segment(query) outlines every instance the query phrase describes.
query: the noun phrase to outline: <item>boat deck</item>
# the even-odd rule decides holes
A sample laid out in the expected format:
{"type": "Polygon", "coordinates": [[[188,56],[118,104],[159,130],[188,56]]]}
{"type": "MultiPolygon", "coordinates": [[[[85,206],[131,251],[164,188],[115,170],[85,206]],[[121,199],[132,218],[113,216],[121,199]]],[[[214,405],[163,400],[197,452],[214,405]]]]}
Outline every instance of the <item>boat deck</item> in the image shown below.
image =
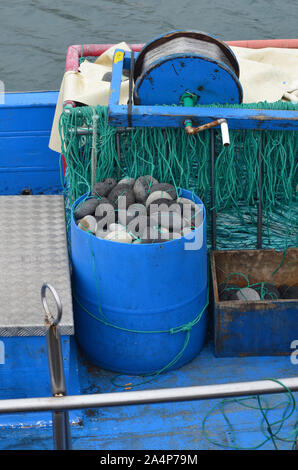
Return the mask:
{"type": "MultiPolygon", "coordinates": [[[[137,449],[184,450],[220,449],[207,440],[202,430],[202,422],[207,413],[218,400],[198,401],[161,404],[152,404],[82,410],[79,420],[77,411],[71,411],[70,416],[76,415],[75,423],[71,426],[73,449],[98,450],[133,450],[137,449]]],[[[258,357],[214,358],[212,346],[208,344],[194,361],[178,370],[161,375],[150,382],[133,390],[175,387],[253,380],[271,377],[276,378],[297,376],[297,365],[292,364],[289,357],[258,357]]],[[[40,423],[34,426],[0,427],[0,447],[7,450],[18,449],[53,449],[52,427],[40,423]]],[[[227,414],[234,427],[239,445],[246,447],[254,447],[265,439],[260,429],[261,412],[246,408],[237,403],[229,405],[227,414]]],[[[78,352],[78,368],[81,394],[120,391],[110,381],[116,374],[91,366],[78,352]]],[[[207,422],[206,429],[211,438],[224,444],[233,446],[232,433],[221,414],[217,411],[207,422]]],[[[294,413],[285,424],[280,436],[285,437],[292,431],[297,417],[294,413]]],[[[285,408],[284,406],[268,413],[269,422],[273,422],[280,418],[285,408]]],[[[263,401],[272,404],[287,400],[284,395],[265,396],[263,401]]],[[[290,449],[292,445],[287,442],[277,441],[278,449],[290,449]]],[[[19,397],[18,392],[14,389],[6,391],[6,397],[19,397]]],[[[273,442],[269,440],[261,449],[273,449],[273,442]]],[[[131,382],[131,377],[123,378],[123,383],[131,382]]],[[[38,390],[33,390],[31,396],[38,396],[38,390]]],[[[76,347],[73,339],[72,347],[74,352],[76,347]]],[[[72,394],[73,390],[69,388],[67,393],[72,394]]],[[[47,413],[49,420],[51,414],[47,413]]]]}
{"type": "MultiPolygon", "coordinates": [[[[93,450],[132,450],[136,449],[183,450],[220,449],[207,440],[202,430],[202,423],[207,413],[218,400],[199,401],[161,404],[153,404],[74,411],[70,412],[73,449],[93,450]]],[[[0,134],[4,158],[0,174],[2,195],[20,194],[24,189],[31,189],[34,194],[62,192],[59,173],[59,161],[56,154],[47,148],[58,92],[32,94],[13,94],[7,96],[6,104],[1,107],[2,128],[0,134]]],[[[297,365],[291,363],[290,356],[260,357],[215,358],[210,342],[195,360],[180,369],[159,376],[134,390],[215,384],[270,378],[297,377],[297,365]]],[[[31,346],[20,337],[20,342],[11,344],[12,365],[15,369],[18,357],[23,357],[24,374],[3,373],[0,382],[0,399],[51,396],[51,390],[46,355],[46,337],[36,337],[32,343],[37,351],[34,357],[31,346]],[[29,358],[42,364],[42,373],[36,373],[29,358]]],[[[53,449],[51,413],[0,416],[0,450],[53,449]]],[[[90,366],[79,352],[76,362],[77,350],[74,337],[70,337],[69,343],[64,348],[69,357],[68,394],[87,394],[119,391],[111,381],[115,374],[90,366]]],[[[240,445],[247,448],[256,446],[265,439],[260,428],[261,413],[234,402],[227,413],[233,425],[240,445]]],[[[234,447],[232,431],[218,410],[207,422],[207,429],[212,439],[234,447]]],[[[297,417],[297,410],[285,424],[281,436],[287,436],[292,430],[297,417]]],[[[284,406],[269,413],[268,417],[270,422],[280,419],[284,410],[284,406]]],[[[263,397],[265,401],[271,404],[286,400],[284,394],[263,397]]],[[[279,440],[276,445],[281,449],[290,449],[292,444],[279,440]]],[[[38,299],[37,312],[43,319],[44,313],[38,299]]],[[[270,439],[261,449],[274,449],[270,439]]],[[[124,379],[124,383],[130,382],[131,378],[124,379]]],[[[38,294],[41,285],[38,281],[38,294]]]]}

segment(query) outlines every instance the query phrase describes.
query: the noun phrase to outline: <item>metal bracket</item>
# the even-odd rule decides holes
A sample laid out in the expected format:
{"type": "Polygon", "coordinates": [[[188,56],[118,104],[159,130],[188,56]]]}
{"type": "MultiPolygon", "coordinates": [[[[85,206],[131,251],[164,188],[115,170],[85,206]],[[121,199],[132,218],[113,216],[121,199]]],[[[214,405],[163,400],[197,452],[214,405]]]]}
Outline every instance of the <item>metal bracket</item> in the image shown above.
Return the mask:
{"type": "MultiPolygon", "coordinates": [[[[61,341],[59,327],[59,323],[62,317],[62,305],[58,294],[54,287],[46,283],[42,285],[41,292],[41,299],[46,316],[45,317],[45,324],[47,328],[47,332],[46,337],[49,368],[52,393],[53,397],[59,398],[66,396],[66,389],[61,341]],[[53,296],[57,309],[57,314],[55,318],[50,311],[46,297],[46,292],[48,288],[53,296]]],[[[63,411],[53,411],[52,415],[53,419],[53,437],[55,450],[71,450],[71,436],[70,431],[68,411],[61,410],[63,411]]]]}

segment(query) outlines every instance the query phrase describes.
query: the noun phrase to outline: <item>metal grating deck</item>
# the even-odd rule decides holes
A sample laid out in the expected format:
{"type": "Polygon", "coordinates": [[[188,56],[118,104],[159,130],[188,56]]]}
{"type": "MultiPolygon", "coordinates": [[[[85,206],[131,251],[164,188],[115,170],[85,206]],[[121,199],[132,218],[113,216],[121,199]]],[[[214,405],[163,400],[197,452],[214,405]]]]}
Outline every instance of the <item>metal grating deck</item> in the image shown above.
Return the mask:
{"type": "Polygon", "coordinates": [[[63,315],[61,324],[61,335],[74,335],[70,276],[65,223],[64,200],[63,196],[57,195],[36,195],[32,196],[0,196],[0,211],[2,223],[0,230],[0,336],[4,337],[13,336],[45,336],[44,313],[40,298],[40,289],[43,282],[49,282],[55,287],[61,299],[63,307],[63,315]]]}

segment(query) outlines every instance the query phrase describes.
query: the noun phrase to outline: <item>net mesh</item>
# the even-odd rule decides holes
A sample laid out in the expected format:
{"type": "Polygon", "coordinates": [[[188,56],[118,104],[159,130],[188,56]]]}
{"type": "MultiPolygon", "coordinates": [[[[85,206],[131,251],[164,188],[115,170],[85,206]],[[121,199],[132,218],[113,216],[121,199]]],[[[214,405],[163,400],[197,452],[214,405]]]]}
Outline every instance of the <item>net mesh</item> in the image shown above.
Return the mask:
{"type": "MultiPolygon", "coordinates": [[[[182,187],[196,193],[203,201],[207,210],[207,242],[211,245],[211,212],[214,208],[217,213],[217,249],[249,249],[256,248],[257,240],[257,221],[259,193],[259,161],[260,139],[262,133],[263,180],[262,191],[263,213],[262,227],[264,248],[285,249],[290,246],[297,246],[298,236],[297,177],[298,133],[293,131],[230,131],[230,147],[223,147],[220,133],[215,130],[215,207],[211,207],[210,132],[205,131],[194,136],[188,136],[182,128],[137,128],[119,133],[116,128],[107,124],[107,107],[99,106],[94,107],[82,106],[62,113],[59,125],[62,144],[62,151],[67,164],[65,193],[68,218],[71,205],[78,197],[91,190],[91,163],[92,133],[82,136],[77,132],[82,127],[92,128],[94,120],[94,112],[98,116],[96,149],[97,155],[96,181],[109,177],[119,179],[127,176],[135,178],[142,175],[151,175],[161,182],[172,183],[176,188],[182,187]]],[[[271,103],[246,104],[225,106],[231,108],[298,110],[298,104],[281,102],[271,103]]],[[[213,105],[223,108],[225,105],[213,105]]]]}

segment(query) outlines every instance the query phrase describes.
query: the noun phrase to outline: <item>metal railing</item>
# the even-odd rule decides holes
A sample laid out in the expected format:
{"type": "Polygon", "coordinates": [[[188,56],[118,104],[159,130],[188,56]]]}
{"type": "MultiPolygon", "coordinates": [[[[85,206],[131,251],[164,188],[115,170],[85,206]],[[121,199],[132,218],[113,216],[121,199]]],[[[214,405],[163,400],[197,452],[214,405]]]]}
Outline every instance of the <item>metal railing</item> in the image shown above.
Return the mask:
{"type": "Polygon", "coordinates": [[[0,400],[0,414],[11,413],[49,411],[53,412],[53,429],[54,449],[65,450],[71,449],[71,437],[68,410],[105,407],[142,404],[176,402],[221,398],[282,393],[288,390],[292,392],[298,391],[298,377],[292,378],[282,378],[274,380],[264,380],[184,387],[109,393],[67,396],[65,383],[59,326],[62,315],[62,304],[56,291],[50,284],[44,284],[41,291],[42,301],[46,313],[45,322],[47,329],[47,347],[52,393],[53,397],[10,399],[0,400]],[[48,288],[53,295],[57,306],[57,314],[55,318],[51,313],[46,300],[46,292],[48,288]]]}

